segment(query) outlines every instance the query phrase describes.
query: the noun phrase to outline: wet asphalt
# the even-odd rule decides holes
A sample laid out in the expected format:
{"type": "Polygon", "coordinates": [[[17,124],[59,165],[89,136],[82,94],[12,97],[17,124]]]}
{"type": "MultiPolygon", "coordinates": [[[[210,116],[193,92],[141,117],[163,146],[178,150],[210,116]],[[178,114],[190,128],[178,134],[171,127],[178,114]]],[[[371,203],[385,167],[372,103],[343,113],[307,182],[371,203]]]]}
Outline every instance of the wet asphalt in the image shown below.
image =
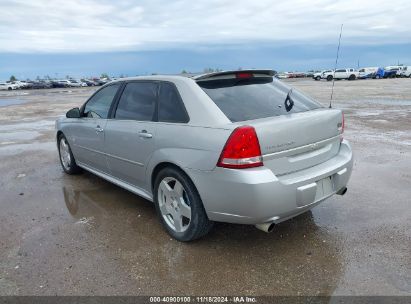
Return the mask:
{"type": "MultiPolygon", "coordinates": [[[[345,137],[351,142],[355,155],[354,170],[345,196],[334,196],[308,212],[291,220],[279,224],[270,235],[248,226],[217,223],[211,233],[203,239],[187,244],[178,242],[170,238],[161,227],[151,203],[89,173],[73,176],[65,175],[59,165],[54,137],[54,120],[70,108],[81,104],[94,89],[51,90],[0,92],[0,295],[263,295],[411,295],[411,79],[390,79],[386,80],[340,81],[335,83],[335,101],[333,106],[344,109],[346,121],[345,137]]],[[[329,100],[331,83],[308,80],[288,81],[293,86],[326,104],[329,100]]]]}

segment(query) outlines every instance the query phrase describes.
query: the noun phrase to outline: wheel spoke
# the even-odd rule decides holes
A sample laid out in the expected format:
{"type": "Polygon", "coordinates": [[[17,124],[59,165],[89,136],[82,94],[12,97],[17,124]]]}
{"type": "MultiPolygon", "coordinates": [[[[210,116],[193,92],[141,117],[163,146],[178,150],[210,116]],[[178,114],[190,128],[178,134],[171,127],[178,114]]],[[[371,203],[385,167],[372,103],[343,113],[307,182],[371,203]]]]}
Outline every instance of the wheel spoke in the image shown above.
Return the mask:
{"type": "Polygon", "coordinates": [[[184,189],[182,185],[179,181],[176,181],[173,189],[175,196],[180,197],[184,196],[183,195],[183,191],[184,189]]]}
{"type": "Polygon", "coordinates": [[[163,193],[167,198],[167,199],[171,199],[171,194],[173,191],[173,190],[164,179],[163,182],[162,180],[159,186],[163,193]]]}
{"type": "Polygon", "coordinates": [[[173,219],[175,230],[178,232],[182,231],[182,225],[183,227],[182,221],[182,217],[178,213],[174,213],[173,215],[173,219]]]}
{"type": "Polygon", "coordinates": [[[189,219],[191,219],[191,207],[189,206],[181,199],[178,204],[180,211],[181,215],[189,219]]]}
{"type": "Polygon", "coordinates": [[[160,210],[163,215],[166,215],[171,213],[169,212],[165,203],[161,203],[163,204],[160,204],[160,210]]]}

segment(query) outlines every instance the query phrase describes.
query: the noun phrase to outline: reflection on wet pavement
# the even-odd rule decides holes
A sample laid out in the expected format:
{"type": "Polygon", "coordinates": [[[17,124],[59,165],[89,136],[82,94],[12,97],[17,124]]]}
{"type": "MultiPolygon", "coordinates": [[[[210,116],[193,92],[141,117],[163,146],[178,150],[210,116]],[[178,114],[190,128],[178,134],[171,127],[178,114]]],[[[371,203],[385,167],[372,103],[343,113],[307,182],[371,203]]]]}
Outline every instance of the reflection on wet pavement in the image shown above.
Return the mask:
{"type": "Polygon", "coordinates": [[[207,290],[214,290],[222,294],[235,292],[240,285],[246,294],[301,292],[305,290],[314,290],[322,294],[332,294],[341,270],[341,261],[333,237],[316,225],[313,216],[310,212],[284,224],[278,226],[276,233],[270,235],[262,233],[251,226],[217,224],[215,229],[206,239],[187,245],[172,240],[163,230],[158,222],[152,204],[114,186],[106,185],[103,181],[104,187],[90,190],[75,190],[63,186],[63,196],[69,213],[77,223],[83,223],[85,230],[94,229],[94,237],[105,239],[105,243],[119,251],[119,262],[128,268],[131,279],[137,280],[149,290],[155,290],[164,294],[176,292],[184,293],[188,289],[195,294],[207,290]],[[327,252],[327,257],[321,256],[322,252],[327,252]]]}

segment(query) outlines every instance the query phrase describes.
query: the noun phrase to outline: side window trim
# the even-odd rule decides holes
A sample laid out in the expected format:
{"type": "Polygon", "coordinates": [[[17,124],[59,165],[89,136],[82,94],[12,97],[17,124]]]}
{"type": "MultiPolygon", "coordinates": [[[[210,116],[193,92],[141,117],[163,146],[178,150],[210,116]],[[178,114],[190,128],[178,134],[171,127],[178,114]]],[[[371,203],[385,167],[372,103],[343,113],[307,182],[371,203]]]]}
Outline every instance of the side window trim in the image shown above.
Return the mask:
{"type": "Polygon", "coordinates": [[[177,87],[174,82],[168,81],[160,81],[157,98],[156,113],[157,122],[172,123],[179,124],[177,123],[183,124],[187,124],[190,120],[190,116],[189,116],[187,111],[183,100],[177,87]],[[165,83],[170,84],[174,89],[178,97],[178,101],[184,111],[184,115],[186,119],[186,121],[182,122],[175,122],[159,121],[158,111],[159,109],[160,101],[159,97],[160,95],[161,85],[165,83]]]}
{"type": "Polygon", "coordinates": [[[111,113],[109,113],[109,117],[112,119],[121,120],[125,120],[123,119],[116,119],[115,116],[120,100],[127,85],[127,84],[134,83],[154,83],[157,85],[156,94],[155,107],[152,119],[148,121],[144,121],[134,120],[132,121],[145,122],[156,122],[157,120],[158,114],[157,109],[158,111],[159,91],[160,86],[159,81],[155,80],[128,80],[130,81],[125,81],[120,89],[119,88],[118,95],[116,97],[111,109],[110,108],[111,113]]]}
{"type": "Polygon", "coordinates": [[[107,119],[110,119],[111,117],[111,112],[112,108],[116,101],[118,97],[120,90],[121,92],[124,85],[124,82],[114,82],[116,83],[111,83],[103,86],[93,93],[80,108],[80,117],[83,118],[89,118],[84,116],[84,111],[87,104],[94,96],[102,90],[108,87],[113,85],[120,84],[119,88],[118,88],[116,93],[110,106],[110,108],[108,114],[107,119]]]}
{"type": "Polygon", "coordinates": [[[118,104],[119,101],[128,82],[125,81],[121,83],[121,85],[118,90],[109,110],[108,117],[108,119],[114,119],[115,114],[118,104]]]}

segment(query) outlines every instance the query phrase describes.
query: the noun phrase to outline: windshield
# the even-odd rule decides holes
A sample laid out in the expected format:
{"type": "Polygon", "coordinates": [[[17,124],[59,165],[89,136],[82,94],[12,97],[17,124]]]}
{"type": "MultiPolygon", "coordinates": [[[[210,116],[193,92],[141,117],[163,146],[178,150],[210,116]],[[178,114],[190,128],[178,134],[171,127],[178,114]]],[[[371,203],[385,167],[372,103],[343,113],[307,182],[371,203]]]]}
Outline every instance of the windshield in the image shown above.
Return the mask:
{"type": "Polygon", "coordinates": [[[259,78],[241,79],[227,79],[200,81],[196,82],[207,94],[227,117],[233,122],[244,121],[308,111],[322,107],[321,105],[313,100],[305,96],[294,89],[291,92],[289,87],[277,80],[275,80],[271,77],[257,77],[259,78]],[[293,104],[291,110],[287,99],[288,92],[293,104]]]}

